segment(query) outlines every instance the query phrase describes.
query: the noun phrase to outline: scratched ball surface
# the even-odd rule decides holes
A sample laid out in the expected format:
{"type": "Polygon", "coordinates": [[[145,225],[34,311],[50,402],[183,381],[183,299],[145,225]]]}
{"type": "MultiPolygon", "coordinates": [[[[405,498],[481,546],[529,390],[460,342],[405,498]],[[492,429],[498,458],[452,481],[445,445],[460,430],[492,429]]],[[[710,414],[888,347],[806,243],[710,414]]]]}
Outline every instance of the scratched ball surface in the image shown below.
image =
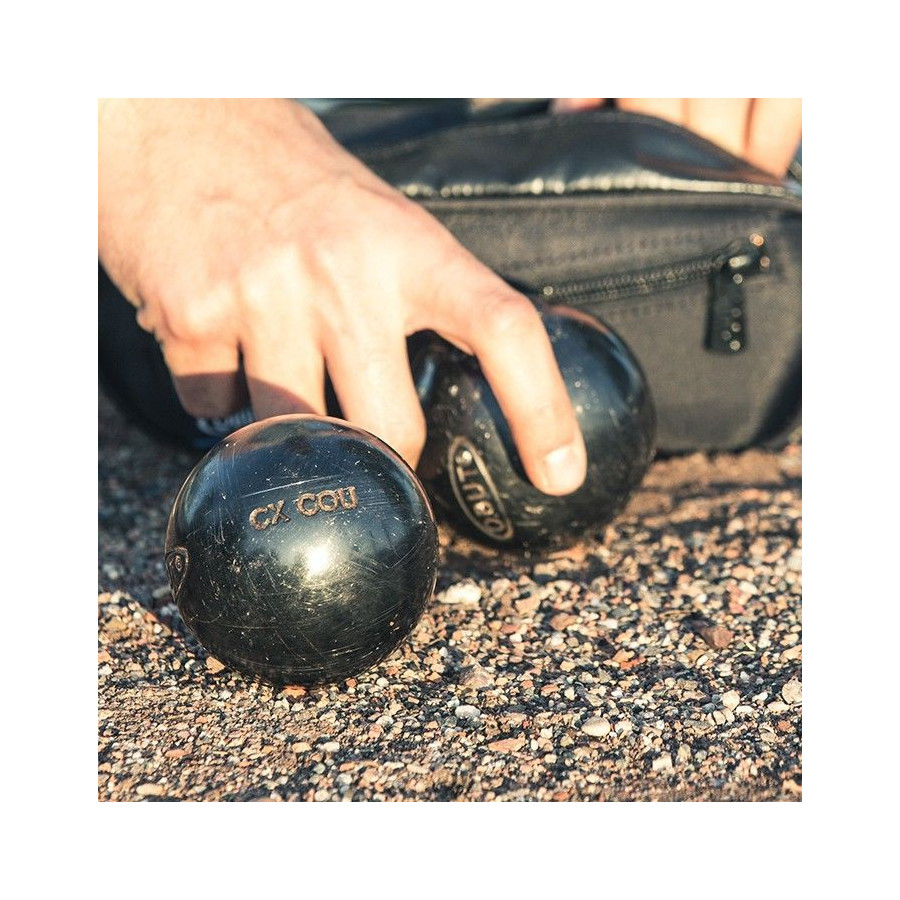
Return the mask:
{"type": "Polygon", "coordinates": [[[655,410],[643,372],[630,350],[611,329],[584,313],[556,306],[542,316],[585,439],[588,458],[587,478],[578,490],[566,496],[550,496],[536,489],[526,476],[502,412],[475,359],[438,340],[415,359],[416,384],[426,412],[428,438],[417,470],[440,512],[462,530],[481,541],[501,547],[551,549],[573,544],[588,532],[595,532],[614,519],[644,476],[655,451],[655,410]]]}
{"type": "Polygon", "coordinates": [[[339,419],[288,414],[257,422],[238,430],[212,449],[193,469],[178,494],[169,519],[165,551],[170,586],[185,624],[211,654],[230,666],[278,683],[310,685],[340,681],[370,668],[391,653],[411,632],[423,613],[434,588],[437,566],[437,533],[430,504],[416,475],[387,444],[339,419]]]}

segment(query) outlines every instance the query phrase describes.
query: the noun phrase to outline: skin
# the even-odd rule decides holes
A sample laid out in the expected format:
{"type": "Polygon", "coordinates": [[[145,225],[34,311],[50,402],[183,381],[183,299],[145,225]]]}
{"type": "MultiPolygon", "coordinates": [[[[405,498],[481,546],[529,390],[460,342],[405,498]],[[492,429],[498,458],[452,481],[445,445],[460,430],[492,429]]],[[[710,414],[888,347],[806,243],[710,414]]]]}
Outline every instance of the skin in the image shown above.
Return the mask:
{"type": "MultiPolygon", "coordinates": [[[[99,256],[108,274],[137,310],[137,322],[158,339],[184,409],[195,416],[224,417],[250,401],[258,418],[289,412],[325,413],[324,382],[327,369],[346,418],[385,439],[415,467],[425,440],[425,424],[408,365],[405,337],[429,329],[477,357],[508,421],[526,471],[534,485],[548,494],[566,494],[581,485],[586,471],[585,445],[543,326],[532,304],[471,255],[428,213],[381,180],[333,140],[312,112],[299,104],[283,99],[200,100],[101,100],[99,110],[99,256]]],[[[799,140],[800,101],[632,100],[617,100],[619,106],[682,123],[764,168],[783,173],[799,140]]],[[[600,98],[555,100],[556,111],[565,112],[601,105],[600,98]]]]}

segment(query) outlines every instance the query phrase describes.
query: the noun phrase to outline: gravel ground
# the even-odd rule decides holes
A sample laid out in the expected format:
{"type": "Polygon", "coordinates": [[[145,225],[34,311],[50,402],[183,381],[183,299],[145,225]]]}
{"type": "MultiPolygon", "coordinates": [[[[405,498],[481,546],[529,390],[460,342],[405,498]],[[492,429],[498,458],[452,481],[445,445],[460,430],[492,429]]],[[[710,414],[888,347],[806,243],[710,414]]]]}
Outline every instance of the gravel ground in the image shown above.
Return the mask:
{"type": "Polygon", "coordinates": [[[167,513],[178,488],[198,456],[160,444],[125,422],[101,393],[99,409],[99,799],[116,801],[209,800],[798,800],[801,796],[801,450],[798,437],[778,453],[753,450],[733,455],[694,455],[656,462],[626,511],[597,539],[550,558],[508,559],[442,531],[442,566],[434,601],[407,644],[372,671],[331,688],[272,687],[224,669],[185,632],[166,584],[162,550],[167,513]]]}

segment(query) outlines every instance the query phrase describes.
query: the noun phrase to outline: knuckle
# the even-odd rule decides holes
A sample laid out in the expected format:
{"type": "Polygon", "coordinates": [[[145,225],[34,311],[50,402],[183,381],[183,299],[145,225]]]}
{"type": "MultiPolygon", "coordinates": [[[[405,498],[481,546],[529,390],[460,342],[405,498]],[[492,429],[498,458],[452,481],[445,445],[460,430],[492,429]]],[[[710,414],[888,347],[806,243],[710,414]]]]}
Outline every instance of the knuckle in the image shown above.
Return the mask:
{"type": "Polygon", "coordinates": [[[537,400],[532,404],[531,411],[535,422],[540,422],[544,429],[552,432],[547,438],[552,441],[556,440],[556,435],[573,429],[575,418],[571,403],[566,393],[554,391],[551,395],[537,400]]]}
{"type": "Polygon", "coordinates": [[[539,315],[534,307],[525,297],[511,291],[496,293],[487,298],[483,307],[485,327],[494,340],[508,340],[523,337],[536,328],[542,328],[539,315]]]}
{"type": "Polygon", "coordinates": [[[302,295],[306,286],[303,276],[303,267],[299,248],[291,242],[272,242],[265,252],[245,261],[235,276],[235,294],[242,314],[246,317],[255,317],[277,307],[281,298],[302,295]]]}
{"type": "Polygon", "coordinates": [[[516,423],[515,432],[534,453],[542,455],[548,451],[569,443],[576,437],[579,428],[575,414],[567,395],[544,398],[536,398],[523,413],[523,421],[516,423]]]}
{"type": "Polygon", "coordinates": [[[165,306],[164,316],[166,337],[182,343],[194,345],[222,339],[224,318],[221,298],[212,293],[173,297],[165,306]]]}

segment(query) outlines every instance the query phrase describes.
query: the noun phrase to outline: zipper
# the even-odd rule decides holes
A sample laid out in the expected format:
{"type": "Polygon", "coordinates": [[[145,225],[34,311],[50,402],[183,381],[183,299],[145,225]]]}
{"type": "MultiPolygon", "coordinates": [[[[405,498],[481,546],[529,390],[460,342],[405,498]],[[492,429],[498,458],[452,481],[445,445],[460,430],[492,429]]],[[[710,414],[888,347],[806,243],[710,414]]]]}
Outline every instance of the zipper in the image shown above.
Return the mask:
{"type": "Polygon", "coordinates": [[[766,241],[762,234],[754,233],[748,237],[732,243],[713,254],[660,265],[639,271],[606,275],[599,278],[557,285],[543,285],[537,297],[546,302],[565,303],[575,306],[588,297],[593,301],[603,301],[650,294],[704,280],[710,281],[705,344],[708,351],[729,354],[742,352],[747,346],[747,327],[743,283],[748,276],[766,272],[770,265],[766,241]]]}

